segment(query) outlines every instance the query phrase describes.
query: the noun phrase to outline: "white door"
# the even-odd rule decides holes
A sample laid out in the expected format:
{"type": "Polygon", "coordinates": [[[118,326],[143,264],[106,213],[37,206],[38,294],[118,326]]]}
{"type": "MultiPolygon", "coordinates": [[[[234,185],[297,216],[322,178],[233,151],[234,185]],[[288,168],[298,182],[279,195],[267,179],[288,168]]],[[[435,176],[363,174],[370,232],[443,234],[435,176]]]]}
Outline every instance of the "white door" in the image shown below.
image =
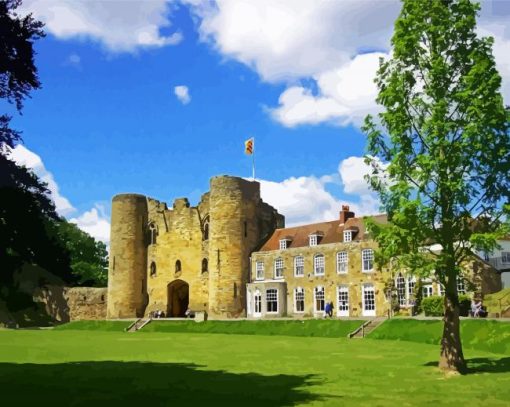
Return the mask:
{"type": "Polygon", "coordinates": [[[261,307],[262,301],[261,294],[259,290],[256,290],[254,296],[254,317],[260,317],[261,315],[261,307]]]}
{"type": "Polygon", "coordinates": [[[349,315],[349,297],[348,286],[341,286],[337,288],[337,304],[338,302],[337,316],[344,317],[348,317],[349,315]]]}
{"type": "Polygon", "coordinates": [[[376,316],[375,301],[375,293],[373,284],[364,284],[362,288],[362,298],[363,312],[363,316],[376,316]]]}

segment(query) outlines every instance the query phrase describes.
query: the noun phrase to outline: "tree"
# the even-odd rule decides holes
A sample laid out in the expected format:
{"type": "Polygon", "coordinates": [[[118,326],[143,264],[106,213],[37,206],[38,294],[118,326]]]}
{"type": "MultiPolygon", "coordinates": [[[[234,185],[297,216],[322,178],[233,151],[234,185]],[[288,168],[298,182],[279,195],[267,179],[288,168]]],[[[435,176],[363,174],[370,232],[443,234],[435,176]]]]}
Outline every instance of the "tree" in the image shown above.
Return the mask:
{"type": "MultiPolygon", "coordinates": [[[[11,117],[7,115],[0,115],[0,193],[2,197],[0,201],[0,281],[4,289],[0,294],[5,296],[11,285],[14,271],[25,262],[35,263],[65,278],[70,278],[69,255],[57,237],[54,222],[59,219],[47,188],[34,173],[24,167],[17,166],[8,156],[9,152],[21,138],[21,134],[9,127],[11,117]]],[[[43,37],[42,23],[33,19],[31,15],[21,17],[15,13],[15,9],[22,3],[18,0],[0,0],[0,97],[15,105],[20,114],[24,99],[28,97],[31,91],[41,87],[34,62],[33,41],[43,37]]]]}
{"type": "Polygon", "coordinates": [[[510,188],[508,175],[510,171],[509,112],[504,106],[500,92],[501,78],[497,71],[492,53],[493,38],[479,38],[475,31],[479,5],[468,0],[403,0],[402,9],[396,22],[392,40],[393,54],[389,60],[382,60],[375,80],[379,90],[377,101],[383,108],[378,121],[367,115],[363,129],[368,137],[366,162],[374,169],[368,178],[373,189],[378,192],[390,222],[387,226],[371,224],[380,247],[378,255],[383,263],[392,258],[398,267],[403,267],[419,275],[434,275],[445,287],[445,313],[439,367],[446,370],[463,372],[466,368],[459,331],[459,302],[456,284],[462,263],[479,250],[492,251],[497,245],[497,238],[508,230],[510,188]],[[441,250],[431,250],[431,243],[438,244],[441,250]]]}
{"type": "Polygon", "coordinates": [[[106,246],[103,242],[97,241],[85,232],[79,229],[77,225],[61,220],[57,225],[59,238],[70,254],[72,272],[75,281],[80,285],[106,286],[107,282],[107,277],[108,257],[106,246]]]}

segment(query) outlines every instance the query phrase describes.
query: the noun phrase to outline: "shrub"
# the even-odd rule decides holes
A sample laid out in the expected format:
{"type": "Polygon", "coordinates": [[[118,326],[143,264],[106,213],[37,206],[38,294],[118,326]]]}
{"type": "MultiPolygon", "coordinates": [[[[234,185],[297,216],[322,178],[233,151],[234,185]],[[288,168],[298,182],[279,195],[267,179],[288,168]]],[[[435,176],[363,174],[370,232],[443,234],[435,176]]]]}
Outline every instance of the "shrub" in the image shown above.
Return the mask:
{"type": "MultiPolygon", "coordinates": [[[[424,298],[421,303],[422,308],[426,316],[444,316],[444,296],[429,296],[431,297],[424,298]]],[[[459,300],[460,316],[468,316],[471,305],[471,301],[469,297],[465,295],[459,295],[459,300]]]]}
{"type": "Polygon", "coordinates": [[[459,295],[460,316],[469,316],[469,312],[471,308],[471,299],[466,295],[459,295]]]}
{"type": "Polygon", "coordinates": [[[422,299],[421,306],[426,316],[442,316],[444,312],[444,308],[443,304],[444,298],[441,296],[431,296],[422,299]]]}

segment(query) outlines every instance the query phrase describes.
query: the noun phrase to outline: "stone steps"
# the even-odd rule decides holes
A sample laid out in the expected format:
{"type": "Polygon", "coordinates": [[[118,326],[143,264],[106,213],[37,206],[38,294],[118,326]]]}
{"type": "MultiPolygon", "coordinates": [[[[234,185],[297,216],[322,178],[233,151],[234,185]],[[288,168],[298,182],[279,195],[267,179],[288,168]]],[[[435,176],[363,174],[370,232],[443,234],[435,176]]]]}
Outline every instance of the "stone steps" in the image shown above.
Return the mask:
{"type": "Polygon", "coordinates": [[[385,318],[375,318],[375,319],[364,322],[361,327],[352,332],[348,335],[348,338],[353,339],[357,338],[360,339],[364,338],[366,336],[374,330],[379,326],[385,321],[385,318]]]}

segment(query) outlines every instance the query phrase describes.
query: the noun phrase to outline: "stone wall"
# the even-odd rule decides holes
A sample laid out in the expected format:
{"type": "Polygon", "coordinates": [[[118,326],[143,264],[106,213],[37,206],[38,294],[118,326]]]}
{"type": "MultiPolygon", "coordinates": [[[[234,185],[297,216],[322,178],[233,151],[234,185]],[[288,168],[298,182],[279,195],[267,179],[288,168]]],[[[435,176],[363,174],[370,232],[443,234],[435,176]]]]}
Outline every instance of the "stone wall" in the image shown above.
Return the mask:
{"type": "Polygon", "coordinates": [[[206,312],[213,317],[236,317],[245,315],[245,289],[249,274],[249,256],[279,226],[283,226],[283,217],[260,199],[260,184],[235,177],[220,176],[212,178],[210,192],[204,194],[196,207],[191,206],[186,198],[179,198],[174,201],[172,208],[154,199],[132,194],[125,194],[114,197],[112,204],[112,223],[109,277],[109,291],[108,318],[142,316],[159,309],[171,316],[181,313],[184,307],[206,312]],[[186,287],[189,293],[189,303],[181,303],[175,299],[175,292],[181,294],[186,287]]]}
{"type": "Polygon", "coordinates": [[[107,313],[107,288],[79,287],[73,287],[51,286],[51,285],[35,289],[33,295],[34,301],[44,304],[45,309],[48,315],[52,317],[55,321],[63,323],[75,320],[102,320],[106,319],[107,313]]]}
{"type": "Polygon", "coordinates": [[[146,279],[147,259],[147,223],[148,217],[147,198],[141,195],[131,194],[122,194],[114,197],[112,201],[111,236],[109,263],[108,292],[109,299],[107,312],[108,318],[130,318],[143,316],[147,302],[147,283],[146,279]]]}
{"type": "Polygon", "coordinates": [[[172,290],[172,284],[188,284],[189,296],[189,308],[198,311],[208,311],[208,271],[202,271],[202,263],[205,258],[208,262],[207,244],[203,237],[203,222],[208,212],[208,196],[204,196],[201,204],[197,207],[190,207],[189,202],[185,198],[175,199],[172,209],[164,209],[153,200],[149,200],[149,224],[155,225],[157,229],[156,241],[151,242],[148,248],[147,274],[149,303],[145,313],[157,310],[163,310],[166,314],[174,312],[169,301],[169,290],[172,290]],[[176,265],[180,263],[180,269],[176,265]]]}
{"type": "Polygon", "coordinates": [[[387,301],[384,291],[386,281],[389,277],[389,273],[377,269],[375,265],[372,272],[362,272],[362,249],[376,249],[375,242],[369,241],[365,242],[338,243],[327,244],[310,247],[300,247],[287,249],[253,253],[251,264],[251,281],[257,284],[256,271],[256,262],[263,262],[265,271],[264,280],[279,281],[274,279],[274,263],[277,258],[281,258],[284,264],[283,279],[287,284],[285,295],[288,315],[311,317],[316,316],[322,316],[323,312],[315,313],[314,300],[314,291],[316,287],[324,287],[325,301],[334,303],[334,316],[338,313],[337,287],[345,286],[348,290],[350,307],[348,316],[353,317],[363,316],[362,307],[363,307],[362,290],[364,285],[373,285],[376,299],[375,310],[377,316],[386,316],[391,304],[387,301]],[[336,254],[341,251],[346,251],[348,255],[348,273],[337,273],[336,254]],[[295,312],[294,292],[296,288],[304,288],[305,307],[304,312],[295,312]],[[318,276],[314,274],[314,257],[317,253],[325,256],[325,270],[324,275],[318,276]],[[294,260],[295,256],[304,256],[304,275],[299,277],[294,275],[294,260]]]}

